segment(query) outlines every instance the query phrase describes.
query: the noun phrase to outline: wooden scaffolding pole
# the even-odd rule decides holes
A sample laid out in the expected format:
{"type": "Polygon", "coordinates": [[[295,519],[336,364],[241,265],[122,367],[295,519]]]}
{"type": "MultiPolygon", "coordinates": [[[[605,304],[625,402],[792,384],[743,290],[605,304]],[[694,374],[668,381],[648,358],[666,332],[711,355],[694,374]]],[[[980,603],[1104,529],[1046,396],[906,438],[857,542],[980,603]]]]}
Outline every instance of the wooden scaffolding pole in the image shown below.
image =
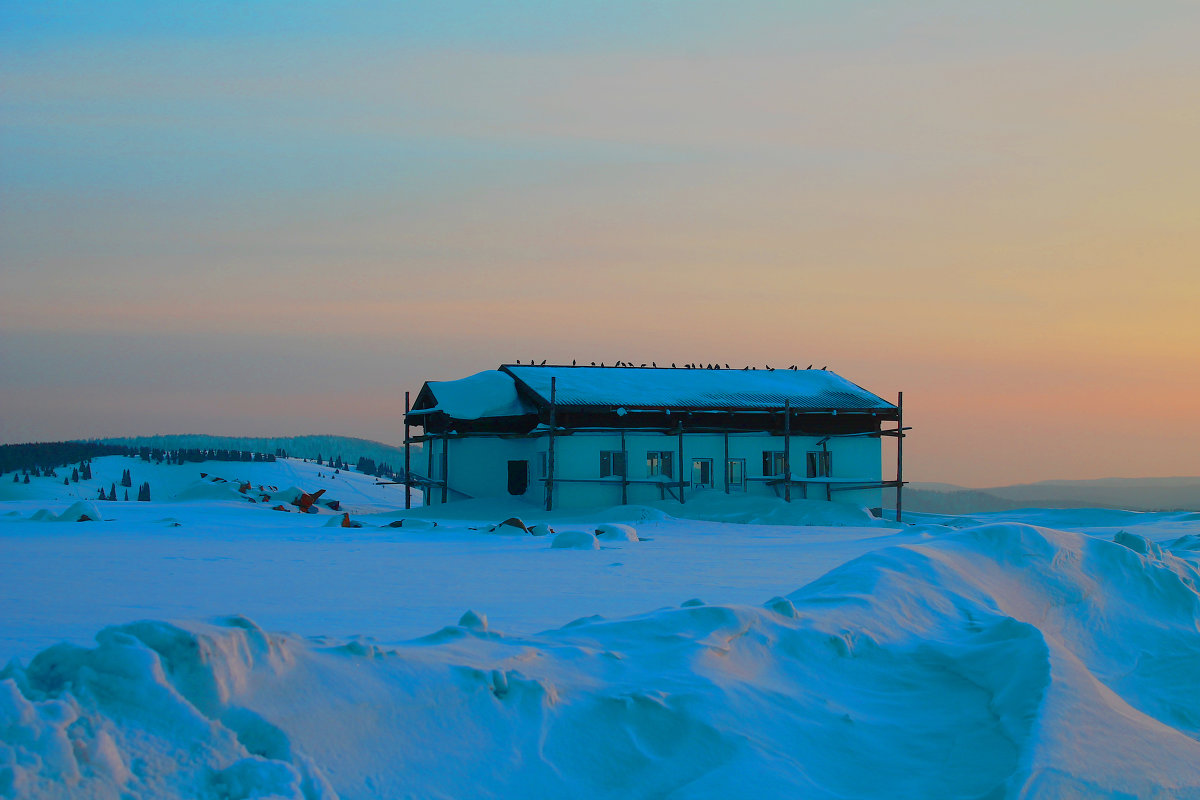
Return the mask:
{"type": "Polygon", "coordinates": [[[623,428],[620,433],[620,446],[622,455],[621,490],[621,499],[622,505],[628,505],[628,488],[629,484],[628,477],[628,456],[626,450],[626,436],[625,431],[623,428]]]}
{"type": "MultiPolygon", "coordinates": [[[[432,479],[434,475],[433,469],[434,465],[433,454],[435,439],[427,434],[422,442],[423,447],[427,452],[427,477],[432,479]]],[[[424,505],[430,505],[433,498],[433,487],[430,485],[423,489],[424,505]]]]}
{"type": "Polygon", "coordinates": [[[549,433],[547,459],[547,474],[545,486],[545,511],[553,511],[553,491],[555,460],[556,401],[556,378],[552,376],[550,384],[550,398],[549,433]]]}
{"type": "Polygon", "coordinates": [[[409,419],[410,405],[410,392],[406,391],[405,396],[404,441],[404,476],[405,510],[411,509],[410,483],[411,469],[410,449],[411,445],[411,440],[409,419]]]}
{"type": "Polygon", "coordinates": [[[725,430],[723,435],[724,455],[724,471],[725,493],[730,494],[730,488],[731,468],[729,456],[729,435],[728,430],[725,430]]]}
{"type": "Polygon", "coordinates": [[[791,477],[792,473],[791,469],[790,452],[791,416],[790,399],[785,400],[784,417],[784,434],[785,502],[791,503],[791,477]]]}
{"type": "MultiPolygon", "coordinates": [[[[825,473],[823,477],[832,478],[831,459],[829,455],[828,442],[828,436],[821,440],[822,454],[822,465],[820,471],[825,473]]],[[[832,500],[832,484],[827,482],[825,485],[826,491],[826,500],[832,500]]]]}
{"type": "Polygon", "coordinates": [[[441,503],[445,505],[448,501],[448,452],[449,432],[447,431],[442,435],[441,470],[441,477],[442,481],[441,488],[441,503]]]}
{"type": "Polygon", "coordinates": [[[677,455],[679,466],[679,495],[680,503],[684,505],[685,499],[684,470],[683,424],[683,420],[678,421],[677,438],[677,455]]]}
{"type": "Polygon", "coordinates": [[[898,522],[902,521],[902,498],[903,476],[903,440],[905,435],[903,431],[903,391],[898,393],[897,414],[897,457],[896,480],[896,518],[898,522]]]}

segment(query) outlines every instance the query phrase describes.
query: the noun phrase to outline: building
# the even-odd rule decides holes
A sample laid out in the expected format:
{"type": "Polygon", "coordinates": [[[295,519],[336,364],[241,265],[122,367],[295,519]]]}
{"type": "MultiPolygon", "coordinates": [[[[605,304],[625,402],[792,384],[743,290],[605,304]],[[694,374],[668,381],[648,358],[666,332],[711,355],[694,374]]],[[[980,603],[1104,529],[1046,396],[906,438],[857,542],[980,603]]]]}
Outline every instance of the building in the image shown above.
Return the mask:
{"type": "Polygon", "coordinates": [[[406,465],[407,483],[422,489],[427,506],[467,498],[514,497],[548,510],[602,506],[673,499],[684,502],[699,491],[837,500],[879,509],[883,487],[902,487],[902,396],[895,405],[825,369],[744,369],[505,365],[458,380],[425,382],[409,409],[406,393],[405,443],[423,443],[418,462],[406,465]],[[896,479],[883,480],[881,437],[898,436],[896,479]],[[412,425],[423,430],[413,437],[412,425]]]}

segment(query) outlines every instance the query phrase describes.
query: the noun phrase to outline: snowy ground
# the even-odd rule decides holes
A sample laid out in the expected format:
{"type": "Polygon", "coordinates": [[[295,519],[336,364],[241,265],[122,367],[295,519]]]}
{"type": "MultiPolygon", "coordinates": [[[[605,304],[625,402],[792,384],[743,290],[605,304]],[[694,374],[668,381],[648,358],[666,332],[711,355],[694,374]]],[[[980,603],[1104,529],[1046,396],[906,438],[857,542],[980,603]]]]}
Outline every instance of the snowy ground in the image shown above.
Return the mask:
{"type": "Polygon", "coordinates": [[[36,478],[27,486],[0,476],[0,661],[14,659],[0,676],[0,796],[37,797],[1030,797],[1200,797],[1200,514],[1144,514],[1099,510],[1035,510],[960,517],[916,515],[903,527],[826,503],[727,503],[723,496],[671,508],[624,507],[571,516],[479,503],[405,513],[401,488],[302,461],[161,466],[115,456],[95,461],[88,485],[36,478]],[[580,549],[554,548],[557,537],[487,531],[515,512],[527,523],[583,532],[580,549]],[[340,528],[341,514],[272,511],[301,489],[338,500],[358,528],[340,528]],[[91,502],[126,469],[152,486],[153,502],[91,502]],[[589,533],[606,523],[611,533],[595,541],[589,533]]]}

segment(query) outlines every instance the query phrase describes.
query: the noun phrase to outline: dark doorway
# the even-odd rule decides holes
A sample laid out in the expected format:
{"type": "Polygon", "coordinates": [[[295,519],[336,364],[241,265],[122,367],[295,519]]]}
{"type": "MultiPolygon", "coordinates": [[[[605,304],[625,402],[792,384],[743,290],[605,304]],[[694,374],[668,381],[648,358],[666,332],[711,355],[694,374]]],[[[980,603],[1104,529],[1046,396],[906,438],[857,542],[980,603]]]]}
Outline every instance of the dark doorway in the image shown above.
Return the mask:
{"type": "Polygon", "coordinates": [[[529,475],[529,464],[528,460],[510,460],[508,463],[508,492],[512,495],[522,495],[526,493],[528,487],[529,475]]]}

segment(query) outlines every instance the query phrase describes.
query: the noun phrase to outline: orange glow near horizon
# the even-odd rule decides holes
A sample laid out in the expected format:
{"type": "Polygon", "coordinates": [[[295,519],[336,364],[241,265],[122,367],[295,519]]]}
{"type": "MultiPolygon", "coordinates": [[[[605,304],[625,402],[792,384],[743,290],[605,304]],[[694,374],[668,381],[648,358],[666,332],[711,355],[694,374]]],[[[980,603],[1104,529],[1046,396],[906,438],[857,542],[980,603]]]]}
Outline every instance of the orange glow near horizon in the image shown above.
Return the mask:
{"type": "Polygon", "coordinates": [[[890,400],[903,389],[913,433],[907,444],[910,478],[983,486],[1043,479],[1200,475],[1200,435],[1190,421],[1200,399],[1200,167],[1200,117],[1188,102],[1200,77],[1193,51],[1200,7],[1172,3],[1071,9],[883,3],[865,9],[753,3],[732,19],[702,4],[663,17],[617,1],[585,26],[564,9],[496,11],[484,31],[431,6],[390,29],[404,44],[378,34],[385,21],[360,10],[291,34],[238,29],[239,20],[160,17],[121,36],[85,9],[0,32],[6,100],[0,135],[0,440],[164,433],[341,433],[398,442],[402,392],[523,358],[825,365],[890,400]]]}

